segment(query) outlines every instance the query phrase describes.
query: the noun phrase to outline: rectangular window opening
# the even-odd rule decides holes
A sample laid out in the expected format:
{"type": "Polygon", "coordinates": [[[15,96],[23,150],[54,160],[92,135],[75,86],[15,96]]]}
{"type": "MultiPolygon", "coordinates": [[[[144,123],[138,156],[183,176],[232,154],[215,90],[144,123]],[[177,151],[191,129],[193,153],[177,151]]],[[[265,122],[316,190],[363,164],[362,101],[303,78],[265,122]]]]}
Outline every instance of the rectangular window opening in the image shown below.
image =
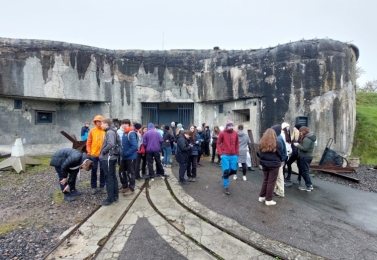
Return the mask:
{"type": "Polygon", "coordinates": [[[219,113],[223,113],[223,104],[219,104],[219,113]]]}
{"type": "Polygon", "coordinates": [[[22,109],[22,100],[14,100],[14,109],[22,109]]]}
{"type": "Polygon", "coordinates": [[[51,111],[36,111],[36,124],[53,124],[54,122],[54,118],[55,112],[51,111]]]}

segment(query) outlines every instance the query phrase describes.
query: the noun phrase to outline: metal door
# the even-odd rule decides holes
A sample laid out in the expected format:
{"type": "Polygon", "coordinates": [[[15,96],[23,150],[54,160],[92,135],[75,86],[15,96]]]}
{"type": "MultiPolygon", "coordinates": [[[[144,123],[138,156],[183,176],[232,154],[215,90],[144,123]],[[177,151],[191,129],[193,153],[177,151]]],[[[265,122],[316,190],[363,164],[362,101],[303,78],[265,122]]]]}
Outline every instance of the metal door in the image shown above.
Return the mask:
{"type": "Polygon", "coordinates": [[[159,122],[158,119],[158,103],[143,103],[142,106],[142,124],[145,125],[149,125],[147,124],[152,123],[154,124],[159,122]]]}
{"type": "Polygon", "coordinates": [[[179,104],[178,107],[178,122],[180,123],[186,128],[191,124],[193,123],[194,108],[194,104],[179,104]]]}

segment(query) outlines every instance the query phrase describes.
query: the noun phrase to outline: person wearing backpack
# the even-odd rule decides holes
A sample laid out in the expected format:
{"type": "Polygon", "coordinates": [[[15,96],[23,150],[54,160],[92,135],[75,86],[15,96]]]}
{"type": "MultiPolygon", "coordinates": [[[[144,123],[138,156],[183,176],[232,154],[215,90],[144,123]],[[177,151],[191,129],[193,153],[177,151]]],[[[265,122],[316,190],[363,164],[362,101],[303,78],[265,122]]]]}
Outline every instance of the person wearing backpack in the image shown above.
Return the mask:
{"type": "MultiPolygon", "coordinates": [[[[144,156],[143,165],[146,165],[145,154],[145,148],[142,144],[142,132],[141,134],[142,125],[139,123],[135,123],[134,126],[135,130],[134,130],[137,135],[137,139],[138,147],[136,160],[135,165],[135,178],[136,180],[140,180],[141,179],[140,170],[140,165],[142,158],[143,160],[143,154],[144,156]]],[[[146,166],[144,166],[144,168],[145,169],[146,166]]],[[[145,174],[145,170],[144,170],[144,174],[145,174]]]]}
{"type": "Polygon", "coordinates": [[[135,185],[135,169],[137,156],[138,144],[138,138],[133,126],[131,126],[131,121],[127,118],[126,121],[124,132],[122,139],[122,151],[121,155],[122,159],[123,167],[125,170],[123,177],[124,179],[122,183],[122,188],[121,192],[126,196],[132,195],[134,193],[135,185]]]}
{"type": "Polygon", "coordinates": [[[99,159],[103,168],[106,180],[107,199],[101,202],[101,206],[107,206],[119,201],[119,190],[118,183],[116,175],[116,166],[117,160],[120,150],[121,145],[119,136],[118,136],[110,118],[106,118],[101,121],[101,127],[106,133],[100,152],[99,159]]]}

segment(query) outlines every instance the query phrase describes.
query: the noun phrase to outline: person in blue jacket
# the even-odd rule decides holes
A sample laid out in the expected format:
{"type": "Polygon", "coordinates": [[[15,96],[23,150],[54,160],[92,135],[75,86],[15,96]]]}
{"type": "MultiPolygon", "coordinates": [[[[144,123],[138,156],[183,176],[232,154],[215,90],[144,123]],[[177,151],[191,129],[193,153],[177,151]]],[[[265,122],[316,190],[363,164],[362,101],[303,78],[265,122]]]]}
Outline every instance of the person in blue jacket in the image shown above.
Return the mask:
{"type": "Polygon", "coordinates": [[[90,129],[90,127],[89,129],[90,124],[89,122],[85,122],[85,124],[81,129],[81,137],[82,141],[86,141],[87,140],[90,129]]]}
{"type": "Polygon", "coordinates": [[[135,166],[136,166],[137,153],[138,147],[137,134],[129,119],[126,119],[126,128],[124,129],[124,133],[122,139],[122,159],[121,163],[123,164],[123,169],[125,169],[124,173],[124,183],[122,183],[122,191],[124,196],[128,196],[134,193],[135,185],[136,170],[135,166]]]}

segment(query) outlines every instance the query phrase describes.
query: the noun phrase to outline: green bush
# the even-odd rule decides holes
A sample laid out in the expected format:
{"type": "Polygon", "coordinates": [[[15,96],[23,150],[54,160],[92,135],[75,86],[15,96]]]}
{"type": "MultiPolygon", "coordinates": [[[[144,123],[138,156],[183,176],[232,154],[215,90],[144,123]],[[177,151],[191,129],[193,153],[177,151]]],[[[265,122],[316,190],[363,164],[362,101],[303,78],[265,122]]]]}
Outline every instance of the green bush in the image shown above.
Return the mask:
{"type": "Polygon", "coordinates": [[[356,100],[356,124],[352,156],[360,158],[362,164],[377,165],[377,93],[357,93],[356,100]]]}

